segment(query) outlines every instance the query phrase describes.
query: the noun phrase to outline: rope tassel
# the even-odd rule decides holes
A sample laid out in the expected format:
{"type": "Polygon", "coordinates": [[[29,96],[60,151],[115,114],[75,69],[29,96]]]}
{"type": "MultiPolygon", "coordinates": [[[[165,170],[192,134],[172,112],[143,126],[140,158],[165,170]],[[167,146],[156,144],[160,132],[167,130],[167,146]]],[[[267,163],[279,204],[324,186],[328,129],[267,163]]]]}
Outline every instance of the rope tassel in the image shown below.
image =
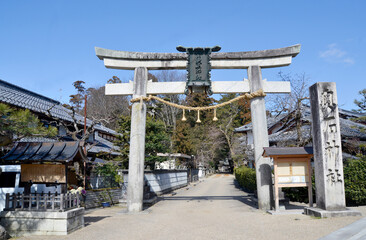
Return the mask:
{"type": "Polygon", "coordinates": [[[200,110],[198,110],[197,113],[197,121],[195,122],[200,123],[201,123],[200,116],[200,110]]]}
{"type": "Polygon", "coordinates": [[[187,120],[185,116],[185,109],[183,109],[183,116],[181,120],[182,121],[186,121],[187,120]]]}
{"type": "Polygon", "coordinates": [[[216,116],[216,108],[214,108],[214,116],[213,121],[217,121],[218,119],[216,116]]]}

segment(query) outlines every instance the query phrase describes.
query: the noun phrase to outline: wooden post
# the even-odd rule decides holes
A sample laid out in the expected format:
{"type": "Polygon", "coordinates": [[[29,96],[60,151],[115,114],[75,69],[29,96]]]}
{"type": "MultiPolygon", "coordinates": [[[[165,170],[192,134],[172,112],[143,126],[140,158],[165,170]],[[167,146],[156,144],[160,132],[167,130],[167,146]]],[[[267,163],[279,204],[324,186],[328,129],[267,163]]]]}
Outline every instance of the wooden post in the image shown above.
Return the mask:
{"type": "Polygon", "coordinates": [[[274,160],[274,183],[275,199],[275,211],[279,211],[279,196],[278,181],[277,164],[278,164],[277,162],[277,158],[272,159],[274,160]]]}
{"type": "Polygon", "coordinates": [[[68,207],[71,208],[72,204],[72,195],[70,194],[68,194],[68,207]]]}
{"type": "MultiPolygon", "coordinates": [[[[86,133],[86,127],[87,111],[87,94],[85,94],[84,112],[84,137],[86,133]]],[[[84,164],[83,162],[84,170],[84,177],[83,181],[84,189],[86,189],[86,159],[84,159],[84,164]]],[[[87,153],[85,145],[84,147],[84,153],[86,157],[87,155],[87,153]]],[[[83,140],[86,141],[86,140],[87,139],[83,140]]]]}
{"type": "Polygon", "coordinates": [[[21,196],[21,202],[22,200],[21,209],[24,209],[24,192],[21,196]]]}
{"type": "Polygon", "coordinates": [[[31,210],[32,204],[32,197],[31,192],[28,196],[28,206],[29,212],[31,210]]]}
{"type": "MultiPolygon", "coordinates": [[[[13,195],[13,206],[12,206],[14,210],[16,208],[17,200],[17,196],[14,192],[13,195]]],[[[18,197],[20,195],[19,191],[18,193],[18,197]]]]}
{"type": "Polygon", "coordinates": [[[10,194],[8,193],[6,193],[6,197],[5,206],[6,209],[9,209],[9,204],[10,206],[9,202],[10,198],[10,194]]]}
{"type": "Polygon", "coordinates": [[[51,205],[53,211],[55,207],[55,196],[56,195],[52,194],[52,198],[51,202],[52,200],[51,205]]]}
{"type": "Polygon", "coordinates": [[[36,193],[36,209],[39,210],[39,204],[40,206],[39,199],[39,195],[40,194],[36,193]]]}
{"type": "Polygon", "coordinates": [[[313,207],[313,202],[312,185],[312,173],[311,162],[311,158],[308,158],[308,178],[309,184],[308,188],[309,204],[310,207],[313,207]]]}
{"type": "Polygon", "coordinates": [[[80,207],[80,197],[79,193],[77,193],[76,202],[76,207],[80,207]]]}
{"type": "Polygon", "coordinates": [[[63,210],[64,210],[64,194],[61,193],[60,196],[60,209],[63,210]]]}
{"type": "Polygon", "coordinates": [[[46,193],[44,196],[44,208],[46,211],[47,207],[48,196],[46,193]]]}
{"type": "Polygon", "coordinates": [[[67,184],[68,182],[68,170],[67,161],[65,164],[65,186],[64,193],[66,194],[68,190],[67,184]]]}

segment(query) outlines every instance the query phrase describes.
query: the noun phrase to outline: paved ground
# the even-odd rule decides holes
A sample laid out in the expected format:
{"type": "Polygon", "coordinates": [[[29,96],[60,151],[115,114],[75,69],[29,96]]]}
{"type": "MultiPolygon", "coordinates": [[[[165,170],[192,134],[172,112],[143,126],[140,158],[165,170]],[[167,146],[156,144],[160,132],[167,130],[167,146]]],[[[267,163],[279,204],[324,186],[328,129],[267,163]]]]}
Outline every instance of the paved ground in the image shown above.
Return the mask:
{"type": "MultiPolygon", "coordinates": [[[[96,210],[88,213],[85,217],[86,227],[67,236],[61,237],[52,236],[45,237],[35,236],[21,239],[109,239],[272,239],[317,239],[360,219],[362,217],[349,217],[326,219],[318,219],[303,215],[270,215],[256,209],[254,204],[249,195],[235,187],[233,175],[214,175],[196,184],[183,189],[177,190],[175,195],[171,194],[165,196],[156,204],[143,213],[131,215],[123,213],[123,208],[117,207],[96,210]]],[[[366,212],[366,208],[358,208],[364,216],[366,212]]]]}

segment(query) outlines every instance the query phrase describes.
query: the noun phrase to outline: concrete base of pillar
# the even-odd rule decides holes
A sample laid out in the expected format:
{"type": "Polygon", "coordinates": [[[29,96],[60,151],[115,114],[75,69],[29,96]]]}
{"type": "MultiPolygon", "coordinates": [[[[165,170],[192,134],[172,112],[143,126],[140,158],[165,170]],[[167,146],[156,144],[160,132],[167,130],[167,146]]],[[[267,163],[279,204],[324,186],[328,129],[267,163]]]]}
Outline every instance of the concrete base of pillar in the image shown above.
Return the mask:
{"type": "MultiPolygon", "coordinates": [[[[157,196],[153,196],[155,197],[148,199],[144,199],[143,201],[143,205],[144,207],[148,207],[154,205],[157,201],[158,200],[157,196]]],[[[119,206],[123,207],[127,207],[127,200],[123,199],[122,199],[120,200],[119,201],[119,206]]]]}
{"type": "Polygon", "coordinates": [[[302,210],[297,210],[299,209],[295,210],[297,209],[293,210],[281,210],[277,211],[273,210],[269,210],[266,212],[272,215],[291,215],[295,214],[297,215],[301,215],[305,212],[302,210]]]}
{"type": "Polygon", "coordinates": [[[118,214],[129,215],[144,215],[149,214],[151,213],[151,209],[143,209],[142,211],[136,212],[130,212],[126,209],[122,209],[124,210],[119,211],[118,214]]]}
{"type": "Polygon", "coordinates": [[[361,212],[354,210],[349,209],[334,211],[328,211],[323,209],[312,207],[307,207],[305,208],[304,209],[304,214],[316,217],[325,218],[337,217],[354,216],[362,216],[361,212]]]}

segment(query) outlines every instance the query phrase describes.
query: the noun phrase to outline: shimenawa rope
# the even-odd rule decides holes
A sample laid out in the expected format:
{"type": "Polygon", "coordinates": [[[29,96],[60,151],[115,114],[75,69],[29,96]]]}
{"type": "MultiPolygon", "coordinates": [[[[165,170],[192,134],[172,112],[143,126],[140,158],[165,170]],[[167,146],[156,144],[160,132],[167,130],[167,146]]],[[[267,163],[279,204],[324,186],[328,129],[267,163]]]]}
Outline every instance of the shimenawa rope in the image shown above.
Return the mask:
{"type": "Polygon", "coordinates": [[[194,107],[186,106],[170,102],[156,96],[150,95],[147,97],[142,96],[130,100],[132,103],[140,101],[141,104],[144,101],[150,101],[153,99],[173,107],[183,110],[183,114],[182,121],[186,121],[185,114],[185,110],[190,110],[197,111],[197,117],[198,115],[197,122],[201,122],[200,119],[200,111],[209,110],[214,109],[214,116],[213,121],[217,121],[218,120],[216,116],[216,109],[225,106],[241,99],[247,99],[249,100],[258,97],[262,97],[266,96],[266,95],[262,89],[261,89],[249,94],[247,93],[243,95],[237,97],[226,102],[211,106],[198,107],[194,107]]]}

